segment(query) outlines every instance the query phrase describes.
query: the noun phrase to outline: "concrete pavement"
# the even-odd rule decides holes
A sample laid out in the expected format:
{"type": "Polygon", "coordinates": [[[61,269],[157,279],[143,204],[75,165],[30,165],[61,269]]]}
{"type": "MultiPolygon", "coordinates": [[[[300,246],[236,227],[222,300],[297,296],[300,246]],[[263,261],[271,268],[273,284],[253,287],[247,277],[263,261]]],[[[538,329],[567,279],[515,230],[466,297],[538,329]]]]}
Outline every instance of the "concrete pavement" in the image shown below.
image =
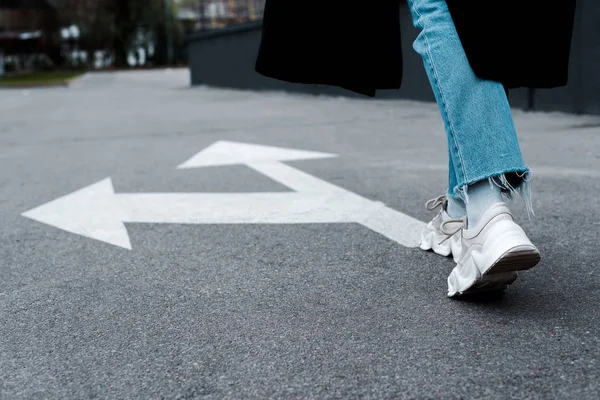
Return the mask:
{"type": "MultiPolygon", "coordinates": [[[[524,155],[533,172],[535,218],[529,220],[521,201],[513,206],[516,217],[542,252],[542,264],[521,276],[504,295],[475,300],[446,299],[446,278],[453,266],[452,261],[399,243],[358,223],[220,224],[125,222],[131,250],[25,218],[20,214],[109,177],[117,194],[180,193],[266,193],[291,191],[288,186],[242,164],[178,170],[182,163],[220,140],[336,154],[333,158],[282,161],[283,165],[423,222],[432,217],[423,207],[425,200],[443,193],[446,180],[446,138],[435,104],[401,101],[355,99],[189,88],[187,70],[91,74],[67,88],[0,91],[0,205],[0,399],[152,398],[385,398],[596,399],[600,397],[600,276],[598,272],[600,229],[600,118],[514,111],[524,155]]],[[[104,209],[100,223],[113,214],[104,209]]]]}

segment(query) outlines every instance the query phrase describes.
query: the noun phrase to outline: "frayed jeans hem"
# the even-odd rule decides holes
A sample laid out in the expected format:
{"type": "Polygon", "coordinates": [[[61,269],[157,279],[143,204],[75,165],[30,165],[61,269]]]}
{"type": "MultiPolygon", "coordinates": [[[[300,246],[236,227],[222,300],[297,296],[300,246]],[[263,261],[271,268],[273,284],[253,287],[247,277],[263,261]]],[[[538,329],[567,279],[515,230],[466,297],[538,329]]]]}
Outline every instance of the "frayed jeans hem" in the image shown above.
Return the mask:
{"type": "Polygon", "coordinates": [[[491,187],[496,186],[500,188],[502,193],[507,199],[512,200],[518,195],[524,200],[529,217],[534,215],[531,190],[531,172],[528,167],[524,169],[519,169],[511,170],[501,173],[470,180],[463,184],[448,190],[447,196],[461,201],[467,206],[469,202],[469,186],[487,179],[491,187]]]}

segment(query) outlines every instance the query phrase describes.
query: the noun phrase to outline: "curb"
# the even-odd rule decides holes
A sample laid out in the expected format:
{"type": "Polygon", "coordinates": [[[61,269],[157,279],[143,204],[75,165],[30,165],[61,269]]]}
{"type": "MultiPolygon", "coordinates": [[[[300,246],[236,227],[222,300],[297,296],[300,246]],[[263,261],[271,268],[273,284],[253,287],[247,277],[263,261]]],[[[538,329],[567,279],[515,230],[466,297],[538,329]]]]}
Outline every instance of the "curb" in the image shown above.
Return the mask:
{"type": "Polygon", "coordinates": [[[19,89],[42,88],[66,87],[70,86],[70,82],[65,81],[65,82],[42,83],[33,83],[29,84],[25,83],[21,84],[0,84],[0,88],[7,89],[19,89]]]}
{"type": "Polygon", "coordinates": [[[85,78],[87,76],[87,72],[80,75],[69,79],[60,80],[51,82],[37,82],[27,83],[27,82],[11,84],[6,84],[0,83],[0,89],[21,89],[44,88],[48,88],[69,87],[72,82],[85,78]]]}

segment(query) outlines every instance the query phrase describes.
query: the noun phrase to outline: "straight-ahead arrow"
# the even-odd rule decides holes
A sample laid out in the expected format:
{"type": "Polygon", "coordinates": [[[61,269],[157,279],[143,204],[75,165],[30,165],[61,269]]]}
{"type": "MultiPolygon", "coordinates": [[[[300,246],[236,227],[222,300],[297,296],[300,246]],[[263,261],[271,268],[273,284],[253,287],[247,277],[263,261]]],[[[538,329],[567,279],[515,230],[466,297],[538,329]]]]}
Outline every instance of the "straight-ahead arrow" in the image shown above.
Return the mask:
{"type": "Polygon", "coordinates": [[[244,164],[294,190],[296,192],[251,193],[115,193],[110,177],[101,181],[26,212],[23,216],[66,231],[129,249],[131,245],[125,223],[221,224],[286,224],[309,223],[359,223],[407,247],[416,247],[422,222],[391,209],[379,202],[372,201],[284,164],[280,161],[303,160],[336,157],[332,154],[313,152],[232,142],[217,142],[182,164],[179,168],[190,168],[237,164],[244,164]]]}
{"type": "Polygon", "coordinates": [[[288,187],[297,192],[326,193],[340,190],[336,186],[282,163],[282,161],[290,161],[331,158],[338,156],[335,154],[298,150],[228,141],[219,141],[203,150],[182,164],[177,168],[184,169],[231,165],[245,165],[288,187]]]}

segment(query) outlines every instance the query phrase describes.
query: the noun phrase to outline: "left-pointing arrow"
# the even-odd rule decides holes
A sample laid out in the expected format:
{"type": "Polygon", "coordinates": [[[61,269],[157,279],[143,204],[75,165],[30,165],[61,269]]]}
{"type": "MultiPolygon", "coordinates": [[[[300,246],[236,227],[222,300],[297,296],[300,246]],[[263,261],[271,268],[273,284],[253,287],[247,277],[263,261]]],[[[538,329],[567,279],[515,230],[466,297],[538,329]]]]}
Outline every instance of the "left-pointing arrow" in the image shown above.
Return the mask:
{"type": "Polygon", "coordinates": [[[105,242],[131,250],[131,245],[126,227],[123,223],[126,219],[126,215],[114,200],[114,191],[111,179],[108,178],[94,184],[30,210],[22,214],[23,216],[58,228],[69,232],[105,242]]]}
{"type": "Polygon", "coordinates": [[[336,194],[324,194],[289,192],[273,193],[115,193],[111,179],[108,178],[21,214],[26,217],[63,230],[128,249],[132,249],[125,223],[222,224],[284,224],[307,223],[338,223],[353,222],[357,207],[363,209],[382,207],[374,203],[362,204],[340,202],[336,194]]]}
{"type": "Polygon", "coordinates": [[[404,246],[411,247],[417,246],[423,222],[385,206],[382,202],[373,201],[296,169],[280,162],[335,157],[334,154],[222,141],[209,146],[179,167],[192,168],[220,165],[243,164],[294,190],[294,192],[260,193],[115,193],[110,178],[106,179],[21,214],[26,217],[63,230],[128,249],[132,246],[124,223],[222,224],[283,224],[306,223],[358,223],[404,246]]]}

